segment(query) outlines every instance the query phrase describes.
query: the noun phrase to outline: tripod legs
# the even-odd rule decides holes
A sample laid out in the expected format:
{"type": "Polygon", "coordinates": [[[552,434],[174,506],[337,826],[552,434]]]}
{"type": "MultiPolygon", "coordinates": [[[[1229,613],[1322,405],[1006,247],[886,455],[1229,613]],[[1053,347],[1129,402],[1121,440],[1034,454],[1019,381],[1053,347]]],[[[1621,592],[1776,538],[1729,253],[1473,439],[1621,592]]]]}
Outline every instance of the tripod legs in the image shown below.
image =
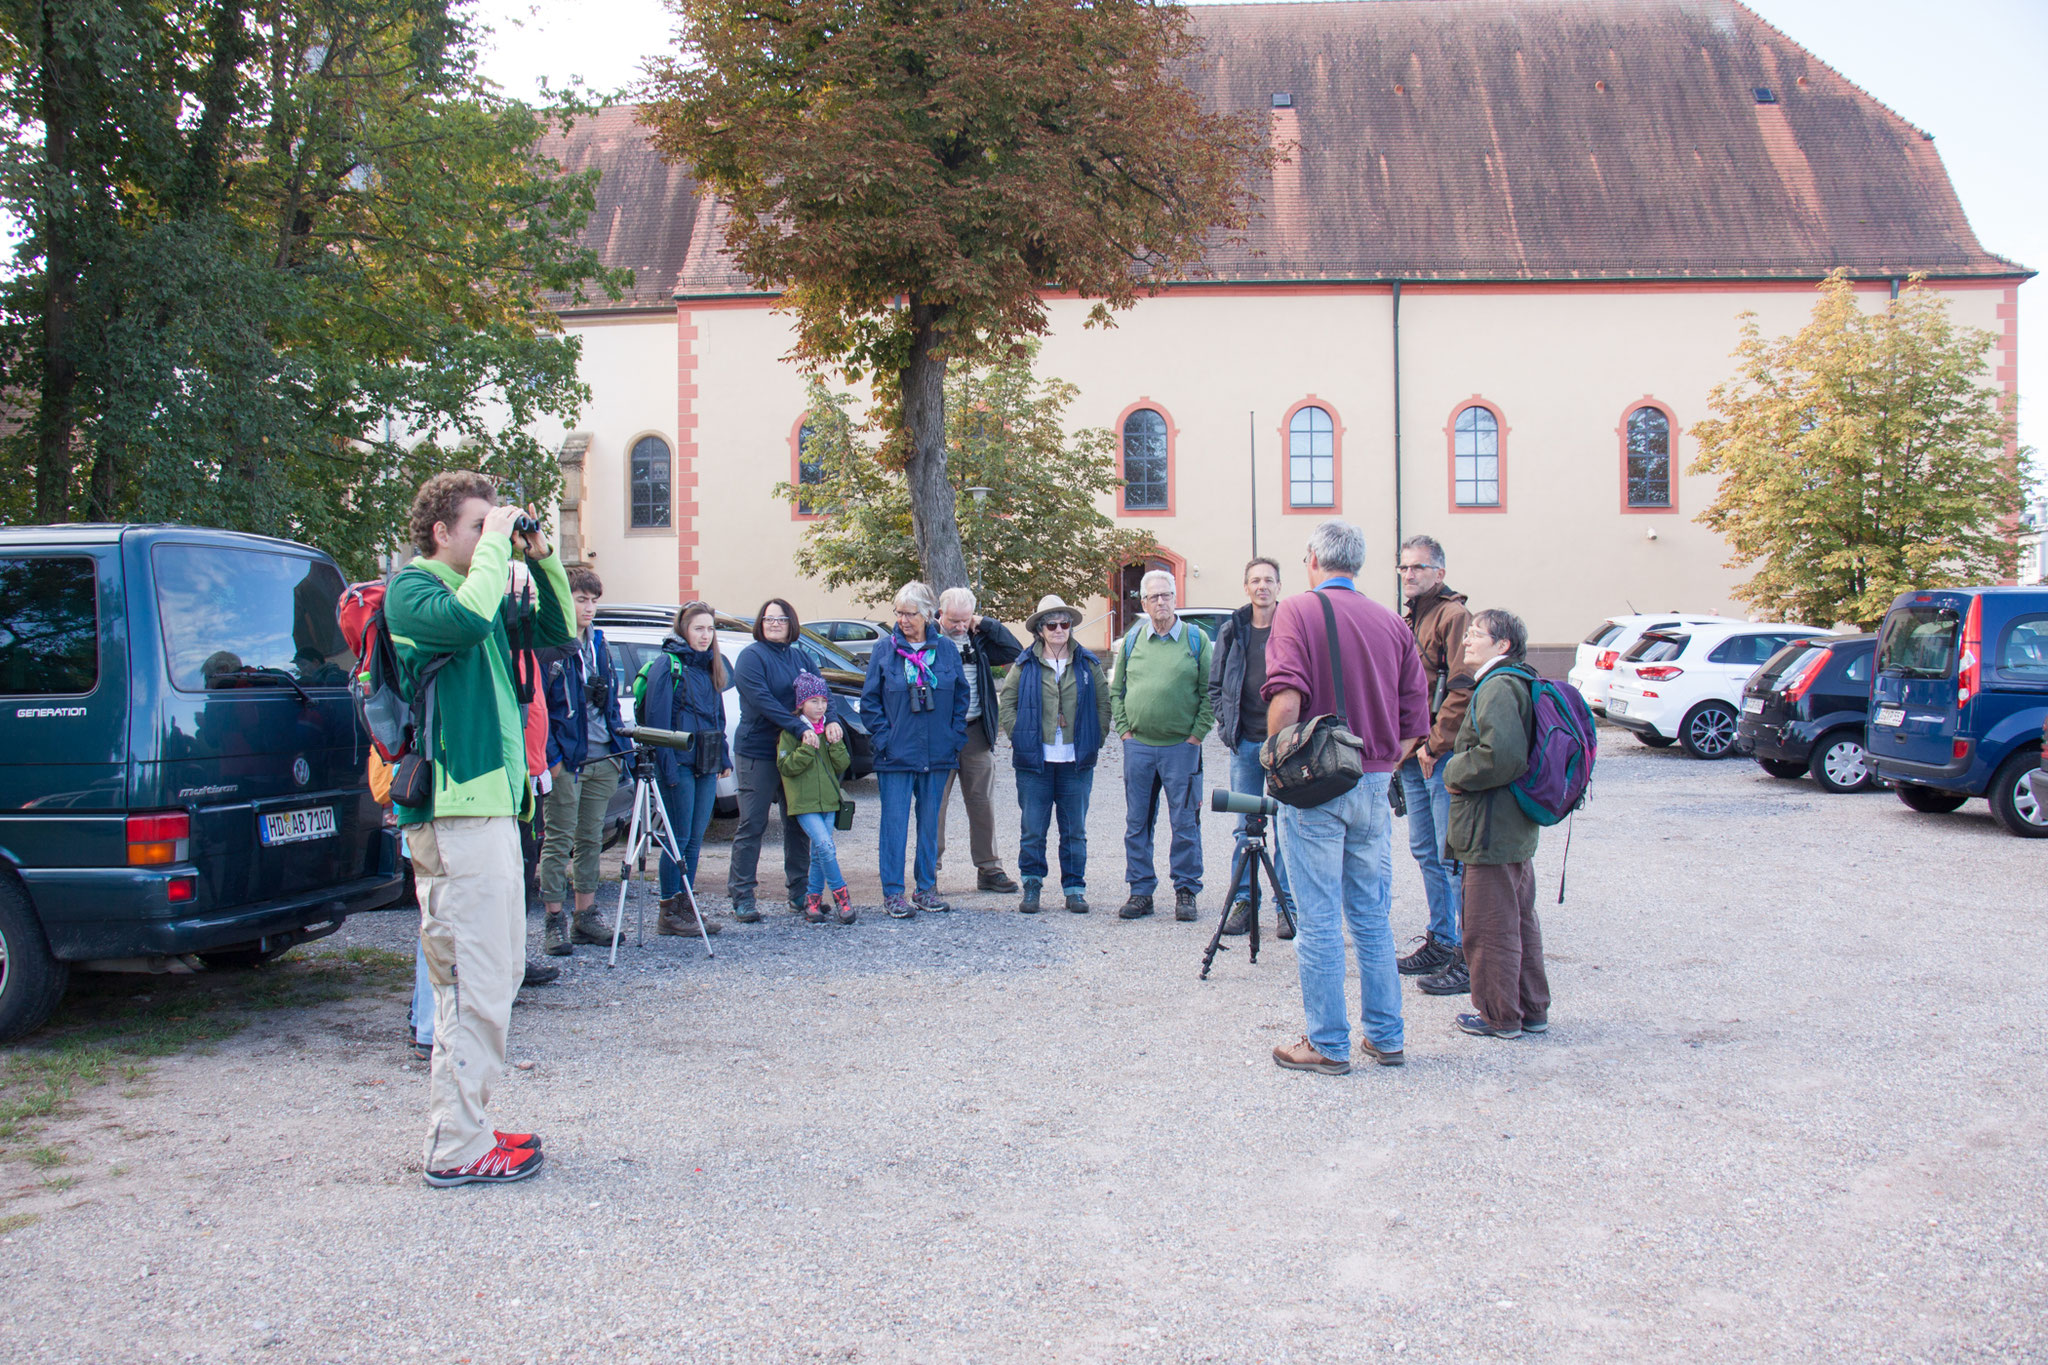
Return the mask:
{"type": "MultiPolygon", "coordinates": [[[[636,865],[652,849],[664,852],[678,867],[685,897],[696,918],[707,957],[714,956],[701,912],[695,899],[693,887],[669,822],[666,808],[651,778],[636,778],[628,840],[622,865],[621,889],[608,966],[616,966],[617,954],[623,932],[623,916],[636,865]]],[[[636,908],[636,942],[644,945],[644,925],[641,913],[636,908]]]]}
{"type": "Polygon", "coordinates": [[[1280,923],[1291,928],[1293,917],[1290,899],[1281,887],[1277,872],[1262,837],[1249,837],[1234,857],[1231,886],[1225,901],[1225,908],[1204,954],[1200,978],[1206,980],[1217,952],[1226,948],[1222,941],[1232,908],[1240,898],[1248,903],[1249,957],[1256,964],[1260,946],[1262,889],[1260,883],[1260,871],[1273,888],[1274,906],[1280,923]]]}

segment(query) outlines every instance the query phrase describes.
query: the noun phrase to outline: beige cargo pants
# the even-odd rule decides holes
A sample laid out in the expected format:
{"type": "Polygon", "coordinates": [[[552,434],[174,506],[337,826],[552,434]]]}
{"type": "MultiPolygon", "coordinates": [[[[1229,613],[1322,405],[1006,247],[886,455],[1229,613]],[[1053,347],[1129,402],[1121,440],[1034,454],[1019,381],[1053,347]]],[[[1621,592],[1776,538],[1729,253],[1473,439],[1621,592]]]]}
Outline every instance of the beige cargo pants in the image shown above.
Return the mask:
{"type": "Polygon", "coordinates": [[[435,999],[434,1046],[430,1068],[429,1119],[424,1152],[427,1171],[446,1170],[471,1163],[496,1145],[485,1111],[493,1086],[505,1068],[510,1011],[523,977],[526,933],[523,866],[517,823],[509,817],[444,818],[406,828],[422,915],[421,938],[435,999]]]}

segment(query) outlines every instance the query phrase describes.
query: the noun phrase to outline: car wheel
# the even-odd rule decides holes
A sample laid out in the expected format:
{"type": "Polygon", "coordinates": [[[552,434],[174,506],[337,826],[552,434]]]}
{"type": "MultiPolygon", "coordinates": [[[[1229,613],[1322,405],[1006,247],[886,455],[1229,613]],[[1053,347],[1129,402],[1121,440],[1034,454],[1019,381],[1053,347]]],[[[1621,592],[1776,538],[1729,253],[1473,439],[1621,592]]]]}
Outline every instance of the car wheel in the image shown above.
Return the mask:
{"type": "Polygon", "coordinates": [[[739,802],[737,796],[726,797],[722,796],[714,798],[714,817],[722,819],[736,819],[739,813],[739,802]]]}
{"type": "Polygon", "coordinates": [[[1732,708],[1718,700],[1699,703],[1688,713],[1680,728],[1679,740],[1686,752],[1698,759],[1715,761],[1733,753],[1737,729],[1738,717],[1732,708]]]}
{"type": "Polygon", "coordinates": [[[1814,746],[1809,770],[1817,783],[1827,791],[1839,794],[1858,792],[1870,787],[1874,779],[1868,765],[1867,755],[1861,735],[1855,730],[1842,730],[1826,735],[1814,746]]]}
{"type": "Polygon", "coordinates": [[[2039,767],[2038,750],[2029,745],[2010,757],[2000,768],[1988,793],[1992,813],[2008,831],[2016,836],[2032,838],[2048,837],[2048,808],[2035,793],[2028,776],[2039,767]]]}
{"type": "Polygon", "coordinates": [[[1758,765],[1772,777],[1783,779],[1796,779],[1805,775],[1807,771],[1806,765],[1788,761],[1757,759],[1758,765]]]}
{"type": "Polygon", "coordinates": [[[0,879],[0,1041],[10,1041],[40,1028],[55,1010],[68,983],[69,967],[52,957],[40,923],[26,894],[13,882],[0,879]]]}
{"type": "Polygon", "coordinates": [[[1646,732],[1634,732],[1637,741],[1649,747],[1658,749],[1667,748],[1675,742],[1674,737],[1665,736],[1658,734],[1646,732]]]}
{"type": "Polygon", "coordinates": [[[1899,783],[1895,789],[1899,799],[1911,809],[1924,813],[1947,814],[1957,810],[1969,799],[1965,796],[1909,783],[1899,783]]]}

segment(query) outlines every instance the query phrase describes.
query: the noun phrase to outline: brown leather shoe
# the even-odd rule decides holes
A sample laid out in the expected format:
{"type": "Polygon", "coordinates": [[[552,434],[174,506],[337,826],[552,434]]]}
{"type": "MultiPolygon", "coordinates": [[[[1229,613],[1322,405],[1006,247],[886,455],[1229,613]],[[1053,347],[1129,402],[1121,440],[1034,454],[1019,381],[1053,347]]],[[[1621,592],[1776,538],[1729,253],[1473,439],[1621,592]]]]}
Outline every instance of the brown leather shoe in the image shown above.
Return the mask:
{"type": "MultiPolygon", "coordinates": [[[[657,922],[657,934],[667,936],[699,937],[699,919],[694,909],[686,904],[680,893],[674,897],[659,900],[660,913],[657,922]]],[[[705,931],[714,935],[721,932],[722,926],[715,922],[705,921],[703,925],[705,931]]]]}
{"type": "Polygon", "coordinates": [[[1324,1055],[1304,1036],[1295,1043],[1274,1048],[1272,1054],[1276,1064],[1284,1068],[1309,1071],[1330,1075],[1348,1074],[1352,1068],[1348,1060],[1334,1060],[1324,1055]]]}

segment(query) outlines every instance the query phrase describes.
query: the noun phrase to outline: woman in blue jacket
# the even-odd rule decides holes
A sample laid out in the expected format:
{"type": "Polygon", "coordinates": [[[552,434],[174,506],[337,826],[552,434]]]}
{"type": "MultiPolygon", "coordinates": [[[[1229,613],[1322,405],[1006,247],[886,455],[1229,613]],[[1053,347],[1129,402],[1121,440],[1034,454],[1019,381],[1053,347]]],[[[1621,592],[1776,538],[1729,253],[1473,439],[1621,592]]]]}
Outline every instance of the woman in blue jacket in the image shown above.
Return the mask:
{"type": "Polygon", "coordinates": [[[950,905],[935,895],[938,825],[943,816],[942,797],[965,737],[967,697],[958,649],[932,626],[939,607],[930,586],[913,580],[897,592],[894,602],[896,630],[871,652],[860,712],[870,733],[881,800],[880,869],[886,911],[894,918],[909,918],[920,908],[930,912],[950,911],[950,905]],[[913,807],[916,814],[915,895],[905,897],[905,843],[913,807]]]}
{"type": "MultiPolygon", "coordinates": [[[[741,706],[741,719],[735,743],[739,813],[730,859],[727,889],[736,922],[755,923],[761,918],[755,902],[759,853],[772,807],[782,796],[782,780],[776,761],[779,738],[785,732],[801,737],[806,725],[797,712],[793,685],[799,673],[824,674],[824,667],[802,643],[797,612],[786,600],[777,598],[763,603],[753,624],[754,643],[742,651],[735,665],[734,680],[741,706]]],[[[791,911],[801,914],[808,890],[811,844],[797,821],[785,813],[781,822],[786,890],[791,911]]],[[[844,739],[835,698],[826,732],[827,744],[844,739]]]]}
{"type": "MultiPolygon", "coordinates": [[[[729,672],[717,646],[715,610],[708,603],[692,602],[682,608],[659,653],[645,665],[634,685],[637,718],[645,726],[696,734],[694,749],[651,748],[659,787],[673,835],[684,859],[682,868],[664,852],[659,871],[661,895],[658,934],[695,936],[700,929],[694,891],[703,840],[714,810],[718,780],[732,771],[732,758],[726,736],[723,695],[729,672]],[[694,892],[686,906],[681,892],[685,873],[694,892]]],[[[705,922],[706,932],[719,933],[720,925],[705,922]]]]}

